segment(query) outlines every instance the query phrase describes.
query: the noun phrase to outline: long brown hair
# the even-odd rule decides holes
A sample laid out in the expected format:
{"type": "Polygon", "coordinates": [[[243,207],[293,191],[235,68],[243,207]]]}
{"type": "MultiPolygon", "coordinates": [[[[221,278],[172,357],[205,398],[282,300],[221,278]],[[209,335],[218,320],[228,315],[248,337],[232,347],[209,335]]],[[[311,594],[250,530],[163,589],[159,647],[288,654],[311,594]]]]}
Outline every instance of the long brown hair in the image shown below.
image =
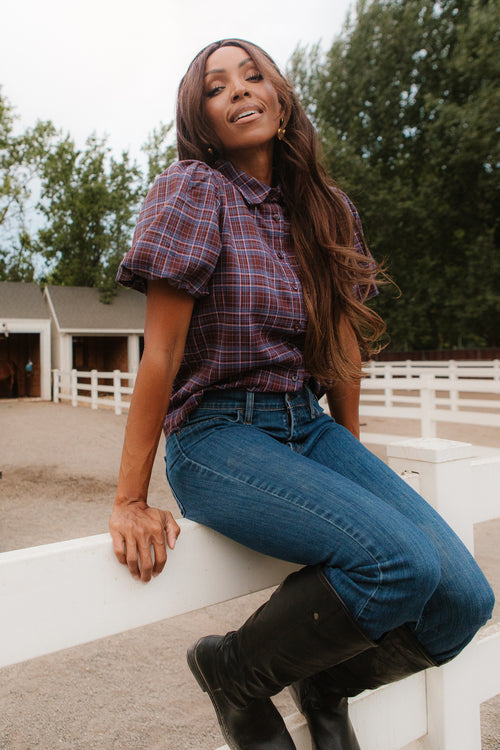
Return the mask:
{"type": "Polygon", "coordinates": [[[204,78],[206,61],[213,52],[224,46],[237,46],[245,50],[260,70],[273,84],[284,112],[285,140],[276,140],[274,151],[274,178],[281,185],[287,210],[290,217],[293,248],[298,261],[308,319],[304,356],[307,370],[325,386],[337,381],[351,381],[360,378],[359,367],[350,359],[345,342],[339,333],[341,316],[349,321],[362,351],[368,356],[381,348],[377,344],[386,327],[380,316],[365,304],[376,274],[382,269],[354,248],[354,218],[342,194],[325,172],[319,161],[317,135],[290,84],[267,53],[252,43],[237,39],[225,39],[207,46],[195,57],[179,86],[177,106],[177,138],[179,159],[197,159],[212,165],[218,156],[223,156],[223,149],[204,114],[204,78]]]}

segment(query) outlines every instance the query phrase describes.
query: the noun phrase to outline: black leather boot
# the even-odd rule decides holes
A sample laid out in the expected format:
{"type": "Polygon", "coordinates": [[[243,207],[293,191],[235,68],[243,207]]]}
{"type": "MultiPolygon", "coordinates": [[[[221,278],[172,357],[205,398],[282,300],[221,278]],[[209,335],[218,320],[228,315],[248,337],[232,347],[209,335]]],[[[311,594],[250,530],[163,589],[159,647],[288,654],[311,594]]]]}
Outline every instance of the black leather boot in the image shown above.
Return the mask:
{"type": "Polygon", "coordinates": [[[290,687],[290,691],[299,711],[306,717],[311,737],[313,750],[361,750],[348,714],[348,700],[333,683],[327,672],[323,672],[319,674],[294,683],[290,687]]]}
{"type": "Polygon", "coordinates": [[[360,750],[347,712],[347,696],[352,697],[368,689],[374,689],[436,665],[435,661],[429,656],[407,626],[401,626],[383,637],[376,648],[366,650],[354,657],[307,679],[296,682],[290,688],[294,701],[307,720],[313,742],[313,750],[360,750]]]}
{"type": "Polygon", "coordinates": [[[211,698],[225,739],[231,750],[288,750],[294,748],[294,744],[270,698],[292,682],[309,676],[374,646],[357,624],[337,594],[328,582],[319,566],[305,568],[288,576],[267,602],[254,613],[238,631],[222,636],[209,636],[200,640],[188,650],[188,664],[201,687],[211,698]]]}

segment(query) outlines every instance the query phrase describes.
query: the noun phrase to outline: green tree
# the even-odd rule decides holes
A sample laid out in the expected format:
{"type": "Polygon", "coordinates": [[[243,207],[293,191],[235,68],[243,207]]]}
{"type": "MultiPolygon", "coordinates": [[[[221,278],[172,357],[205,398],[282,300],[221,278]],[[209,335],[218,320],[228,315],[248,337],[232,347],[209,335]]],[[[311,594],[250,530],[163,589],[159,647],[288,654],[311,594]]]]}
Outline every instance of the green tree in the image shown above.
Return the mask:
{"type": "Polygon", "coordinates": [[[32,281],[34,276],[33,259],[34,250],[28,227],[28,215],[31,210],[29,206],[33,191],[33,185],[56,134],[55,128],[51,122],[38,121],[33,128],[27,128],[23,133],[15,134],[16,117],[13,108],[0,89],[0,279],[14,281],[32,281]]]}
{"type": "Polygon", "coordinates": [[[56,284],[97,287],[102,289],[108,302],[114,288],[114,280],[118,264],[129,244],[142,191],[143,177],[139,167],[130,160],[127,152],[123,153],[120,160],[115,159],[105,141],[94,136],[88,138],[84,149],[78,150],[70,137],[66,136],[48,156],[41,170],[42,187],[39,207],[48,224],[39,231],[37,247],[48,263],[50,281],[56,284]]]}
{"type": "Polygon", "coordinates": [[[300,89],[307,94],[305,103],[320,132],[328,170],[357,203],[372,250],[378,259],[387,258],[389,271],[403,292],[397,301],[389,287],[373,302],[387,321],[394,349],[498,345],[500,333],[500,245],[498,177],[500,164],[498,125],[500,118],[500,57],[497,52],[500,32],[500,0],[443,0],[431,3],[420,0],[360,0],[355,17],[349,21],[324,60],[315,60],[299,49],[293,61],[300,89]]]}
{"type": "Polygon", "coordinates": [[[176,160],[177,156],[176,146],[172,142],[173,121],[168,124],[160,122],[159,126],[154,129],[141,149],[146,154],[148,162],[148,169],[145,181],[145,193],[147,193],[157,176],[165,170],[176,160]]]}

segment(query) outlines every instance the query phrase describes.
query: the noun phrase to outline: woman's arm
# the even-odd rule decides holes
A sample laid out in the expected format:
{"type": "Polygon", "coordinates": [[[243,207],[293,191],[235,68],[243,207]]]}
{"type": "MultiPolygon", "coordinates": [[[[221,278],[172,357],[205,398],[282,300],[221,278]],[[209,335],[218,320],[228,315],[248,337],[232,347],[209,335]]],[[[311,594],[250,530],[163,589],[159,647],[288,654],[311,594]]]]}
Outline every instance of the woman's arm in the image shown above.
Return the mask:
{"type": "Polygon", "coordinates": [[[359,379],[349,382],[340,382],[335,384],[326,394],[331,416],[340,424],[347,428],[358,440],[360,436],[359,419],[359,406],[361,371],[361,355],[355,334],[348,320],[343,317],[340,320],[340,334],[344,342],[351,361],[359,368],[359,379]]]}
{"type": "Polygon", "coordinates": [[[132,575],[145,582],[162,571],[166,561],[165,535],[169,547],[173,549],[180,530],[171,513],[147,506],[147,495],[150,478],[164,419],[169,403],[172,385],[182,359],[194,303],[194,298],[184,292],[173,289],[165,280],[148,282],[145,329],[145,345],[133,393],[126,427],[116,496],[109,526],[116,556],[121,563],[127,564],[132,575]],[[151,552],[151,544],[154,550],[154,561],[151,552]]]}

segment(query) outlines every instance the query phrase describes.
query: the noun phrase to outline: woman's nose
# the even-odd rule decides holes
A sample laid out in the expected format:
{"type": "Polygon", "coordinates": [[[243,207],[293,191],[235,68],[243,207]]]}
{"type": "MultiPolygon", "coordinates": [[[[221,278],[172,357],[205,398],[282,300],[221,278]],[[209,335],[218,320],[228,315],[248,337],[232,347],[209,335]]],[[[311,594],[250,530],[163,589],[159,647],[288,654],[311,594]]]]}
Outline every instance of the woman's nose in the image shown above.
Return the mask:
{"type": "Polygon", "coordinates": [[[231,100],[234,102],[243,97],[249,96],[249,92],[243,83],[238,83],[234,85],[232,93],[231,100]]]}

